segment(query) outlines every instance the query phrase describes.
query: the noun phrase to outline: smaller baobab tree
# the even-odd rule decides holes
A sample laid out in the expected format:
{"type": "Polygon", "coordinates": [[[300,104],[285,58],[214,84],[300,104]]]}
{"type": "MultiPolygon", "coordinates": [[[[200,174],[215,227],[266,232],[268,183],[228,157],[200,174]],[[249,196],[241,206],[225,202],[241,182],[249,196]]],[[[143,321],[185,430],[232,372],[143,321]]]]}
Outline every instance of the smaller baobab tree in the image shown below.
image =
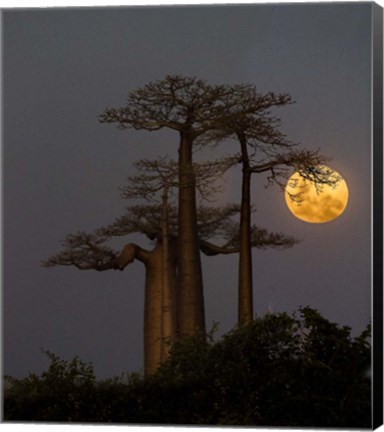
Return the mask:
{"type": "MultiPolygon", "coordinates": [[[[222,126],[211,132],[205,137],[216,144],[221,141],[230,138],[235,140],[240,147],[237,162],[241,164],[242,169],[241,204],[239,234],[239,265],[238,288],[238,324],[250,323],[253,319],[253,291],[251,210],[251,179],[253,174],[266,174],[268,183],[277,185],[284,190],[288,178],[292,170],[298,171],[306,180],[313,182],[321,188],[321,183],[334,184],[336,179],[323,165],[327,158],[320,155],[318,151],[300,150],[295,149],[296,144],[290,142],[280,130],[281,120],[272,114],[270,110],[283,107],[293,103],[291,96],[286,93],[276,94],[272,92],[262,94],[257,92],[256,87],[251,85],[243,85],[242,90],[243,98],[235,104],[229,115],[223,119],[222,126]]],[[[290,197],[296,200],[300,200],[300,191],[290,197]]]]}
{"type": "Polygon", "coordinates": [[[176,272],[176,247],[175,238],[170,236],[169,203],[169,196],[177,183],[177,167],[169,161],[164,158],[155,161],[145,160],[138,161],[134,164],[141,174],[127,178],[127,184],[122,190],[122,196],[127,199],[136,198],[152,201],[157,199],[159,194],[161,202],[160,230],[152,235],[156,237],[158,246],[161,248],[161,270],[159,275],[161,288],[160,291],[160,304],[156,313],[160,313],[160,321],[159,330],[161,338],[168,341],[169,343],[160,342],[160,362],[167,357],[169,348],[176,338],[177,331],[175,295],[177,270],[176,272]]]}
{"type": "MultiPolygon", "coordinates": [[[[178,296],[176,290],[175,276],[177,272],[173,267],[179,263],[173,262],[176,255],[175,249],[177,248],[178,254],[183,252],[177,244],[179,226],[174,222],[174,213],[172,223],[170,225],[170,200],[174,201],[179,182],[179,168],[177,162],[164,157],[153,160],[144,159],[134,163],[140,174],[127,177],[125,186],[121,190],[123,199],[142,199],[154,203],[160,203],[161,207],[161,230],[156,234],[157,242],[161,243],[162,263],[161,277],[162,281],[162,296],[161,333],[163,338],[169,342],[161,344],[162,350],[162,360],[167,358],[170,346],[174,341],[180,328],[185,328],[184,322],[194,320],[193,315],[204,315],[204,300],[202,296],[200,304],[185,301],[185,297],[178,296]],[[175,310],[177,301],[177,315],[175,310]]],[[[193,164],[193,170],[197,192],[202,200],[209,200],[217,193],[221,191],[221,184],[217,182],[233,162],[233,158],[223,158],[219,160],[193,164]]],[[[202,218],[210,225],[206,216],[202,218]]],[[[198,215],[202,217],[201,210],[198,215]]],[[[226,217],[221,214],[221,218],[226,217]]]]}
{"type": "MultiPolygon", "coordinates": [[[[162,283],[163,259],[162,246],[159,234],[161,230],[160,219],[162,210],[160,206],[139,205],[129,207],[124,215],[117,219],[110,225],[99,229],[92,233],[78,232],[68,235],[62,243],[62,250],[43,263],[45,267],[60,266],[74,266],[81,270],[94,270],[98,271],[117,270],[123,271],[129,265],[135,261],[142,263],[145,267],[144,322],[144,374],[149,375],[155,372],[162,359],[162,295],[163,287],[162,283]],[[136,243],[127,242],[120,250],[114,250],[108,245],[113,237],[127,236],[135,233],[141,233],[154,243],[152,247],[148,248],[136,243]]],[[[169,253],[169,269],[170,284],[175,283],[176,275],[176,250],[172,241],[169,253]]]]}

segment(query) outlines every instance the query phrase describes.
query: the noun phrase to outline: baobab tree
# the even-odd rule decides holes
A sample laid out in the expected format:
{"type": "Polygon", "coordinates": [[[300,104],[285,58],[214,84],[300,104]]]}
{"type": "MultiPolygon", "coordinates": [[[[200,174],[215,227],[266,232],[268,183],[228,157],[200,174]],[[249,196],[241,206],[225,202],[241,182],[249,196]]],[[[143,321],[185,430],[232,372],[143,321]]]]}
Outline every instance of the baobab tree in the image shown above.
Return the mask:
{"type": "MultiPolygon", "coordinates": [[[[280,108],[293,103],[291,96],[287,93],[276,94],[272,92],[263,94],[258,93],[255,86],[250,85],[242,87],[243,97],[241,102],[232,109],[230,114],[222,119],[221,127],[208,132],[206,140],[216,143],[229,138],[235,139],[241,148],[237,159],[242,168],[240,230],[238,286],[238,324],[250,323],[253,319],[253,283],[252,260],[251,231],[251,179],[253,174],[267,173],[268,182],[278,184],[280,188],[284,190],[289,175],[293,170],[298,171],[303,178],[314,183],[320,190],[323,183],[334,185],[337,180],[330,170],[322,165],[328,160],[317,151],[301,150],[295,150],[296,144],[290,142],[280,130],[281,122],[280,118],[272,114],[271,109],[280,108]]],[[[290,196],[294,200],[300,200],[300,190],[290,196]]]]}
{"type": "MultiPolygon", "coordinates": [[[[161,227],[159,216],[161,216],[161,206],[131,206],[125,215],[117,220],[110,226],[90,234],[83,232],[79,232],[68,235],[62,243],[62,250],[45,261],[43,265],[47,267],[58,266],[74,266],[81,270],[89,270],[93,269],[99,271],[112,270],[123,270],[130,264],[135,261],[141,262],[145,266],[144,309],[144,372],[146,376],[155,372],[162,359],[164,342],[163,331],[163,272],[163,249],[160,235],[161,227]],[[154,247],[147,248],[135,243],[128,243],[122,247],[120,251],[113,250],[108,246],[108,242],[113,236],[113,232],[117,236],[140,232],[146,235],[148,239],[154,241],[154,247]]],[[[168,273],[169,277],[167,290],[173,289],[176,282],[176,245],[172,238],[169,242],[168,257],[168,273]]]]}
{"type": "MultiPolygon", "coordinates": [[[[147,249],[135,243],[128,243],[120,251],[112,250],[107,244],[110,236],[102,236],[99,232],[93,233],[77,232],[66,237],[62,243],[62,250],[43,263],[45,267],[59,266],[74,266],[81,270],[95,270],[99,271],[114,270],[123,270],[135,260],[142,263],[146,269],[144,302],[144,374],[149,375],[155,372],[162,357],[162,278],[162,248],[161,241],[156,241],[154,247],[147,249]]],[[[148,238],[153,239],[153,233],[158,230],[152,228],[146,217],[159,216],[159,212],[154,209],[134,207],[130,211],[129,224],[133,232],[145,232],[148,238]]],[[[176,272],[169,271],[171,279],[169,283],[173,283],[176,276],[176,272]]],[[[171,270],[175,270],[176,266],[173,260],[170,264],[171,270]]],[[[175,260],[176,254],[169,253],[175,260]]]]}
{"type": "Polygon", "coordinates": [[[180,313],[185,317],[180,324],[180,332],[188,336],[205,330],[202,275],[197,228],[196,197],[196,180],[193,170],[193,145],[198,142],[203,143],[208,132],[212,131],[221,126],[222,122],[234,109],[238,109],[244,94],[244,86],[210,85],[200,79],[178,76],[167,76],[165,79],[147,84],[143,87],[131,92],[128,96],[126,105],[119,108],[107,108],[100,117],[100,123],[115,123],[122,129],[129,128],[139,130],[155,131],[166,128],[176,131],[179,137],[178,152],[178,190],[178,213],[179,233],[178,240],[180,256],[178,271],[178,287],[180,303],[180,313]]]}

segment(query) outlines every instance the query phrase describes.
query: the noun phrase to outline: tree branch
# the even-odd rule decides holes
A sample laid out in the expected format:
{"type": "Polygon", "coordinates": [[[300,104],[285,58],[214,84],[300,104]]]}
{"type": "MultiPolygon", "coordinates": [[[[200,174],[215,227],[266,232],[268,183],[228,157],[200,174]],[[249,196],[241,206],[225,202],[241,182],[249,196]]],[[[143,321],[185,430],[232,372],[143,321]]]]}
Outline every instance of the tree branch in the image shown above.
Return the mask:
{"type": "MultiPolygon", "coordinates": [[[[299,242],[299,240],[281,233],[268,232],[267,230],[259,228],[254,225],[251,228],[251,245],[253,248],[264,249],[268,247],[278,249],[283,249],[291,247],[299,242]]],[[[210,256],[221,254],[231,254],[240,252],[239,237],[239,227],[238,223],[229,223],[227,226],[227,236],[228,242],[224,245],[217,245],[202,239],[200,241],[200,249],[205,255],[210,256]]]]}

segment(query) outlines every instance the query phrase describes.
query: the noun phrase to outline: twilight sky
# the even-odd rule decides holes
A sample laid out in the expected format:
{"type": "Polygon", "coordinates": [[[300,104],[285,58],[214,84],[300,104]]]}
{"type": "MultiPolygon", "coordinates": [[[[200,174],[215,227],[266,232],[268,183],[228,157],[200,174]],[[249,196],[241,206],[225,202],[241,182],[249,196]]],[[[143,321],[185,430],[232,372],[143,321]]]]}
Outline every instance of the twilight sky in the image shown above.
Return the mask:
{"type": "MultiPolygon", "coordinates": [[[[214,84],[255,84],[260,92],[289,92],[297,103],[277,111],[283,122],[281,129],[294,141],[311,150],[319,149],[333,160],[328,164],[344,176],[351,196],[345,213],[334,221],[324,224],[308,224],[293,217],[286,206],[283,193],[276,187],[265,188],[266,180],[263,176],[253,176],[252,199],[257,210],[253,222],[267,229],[293,235],[302,240],[300,244],[283,251],[253,251],[255,312],[262,316],[267,310],[292,312],[302,305],[313,306],[332,321],[351,326],[355,334],[361,332],[370,319],[371,267],[370,251],[371,215],[371,3],[321,4],[218,6],[8,10],[3,12],[4,144],[3,342],[4,372],[21,378],[29,372],[41,373],[49,363],[39,348],[49,349],[66,360],[78,355],[82,360],[93,362],[97,376],[108,377],[127,371],[142,371],[143,298],[144,267],[136,261],[123,272],[80,271],[69,267],[41,268],[40,262],[59,250],[61,240],[69,233],[79,230],[91,231],[112,222],[130,204],[119,197],[118,188],[132,171],[132,161],[166,154],[177,158],[177,135],[170,132],[151,133],[119,130],[113,125],[98,124],[97,117],[107,106],[123,106],[129,91],[170,74],[196,76],[214,84]]],[[[237,256],[203,258],[207,328],[219,321],[219,335],[235,326],[237,311],[237,256]]],[[[239,170],[233,170],[226,178],[225,191],[218,199],[218,203],[239,202],[239,170]]],[[[227,143],[218,148],[202,151],[195,155],[203,160],[238,151],[236,143],[227,143]]],[[[120,241],[120,245],[134,241],[145,247],[151,246],[144,237],[137,235],[120,241]]]]}

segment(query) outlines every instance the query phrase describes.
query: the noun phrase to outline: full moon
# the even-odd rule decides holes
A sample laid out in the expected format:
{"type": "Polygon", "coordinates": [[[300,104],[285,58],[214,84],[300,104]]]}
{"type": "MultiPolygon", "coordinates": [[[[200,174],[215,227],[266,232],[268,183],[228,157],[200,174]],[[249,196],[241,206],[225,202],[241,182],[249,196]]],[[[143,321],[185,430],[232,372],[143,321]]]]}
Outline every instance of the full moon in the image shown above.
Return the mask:
{"type": "Polygon", "coordinates": [[[345,180],[335,171],[328,167],[322,167],[332,171],[331,176],[340,179],[333,185],[323,184],[318,190],[314,183],[301,177],[299,173],[295,172],[288,180],[285,190],[285,200],[288,207],[294,216],[303,221],[310,223],[323,223],[328,222],[336,218],[342,214],[347,206],[348,198],[348,189],[345,180]],[[293,200],[290,195],[299,194],[299,201],[293,200]]]}

